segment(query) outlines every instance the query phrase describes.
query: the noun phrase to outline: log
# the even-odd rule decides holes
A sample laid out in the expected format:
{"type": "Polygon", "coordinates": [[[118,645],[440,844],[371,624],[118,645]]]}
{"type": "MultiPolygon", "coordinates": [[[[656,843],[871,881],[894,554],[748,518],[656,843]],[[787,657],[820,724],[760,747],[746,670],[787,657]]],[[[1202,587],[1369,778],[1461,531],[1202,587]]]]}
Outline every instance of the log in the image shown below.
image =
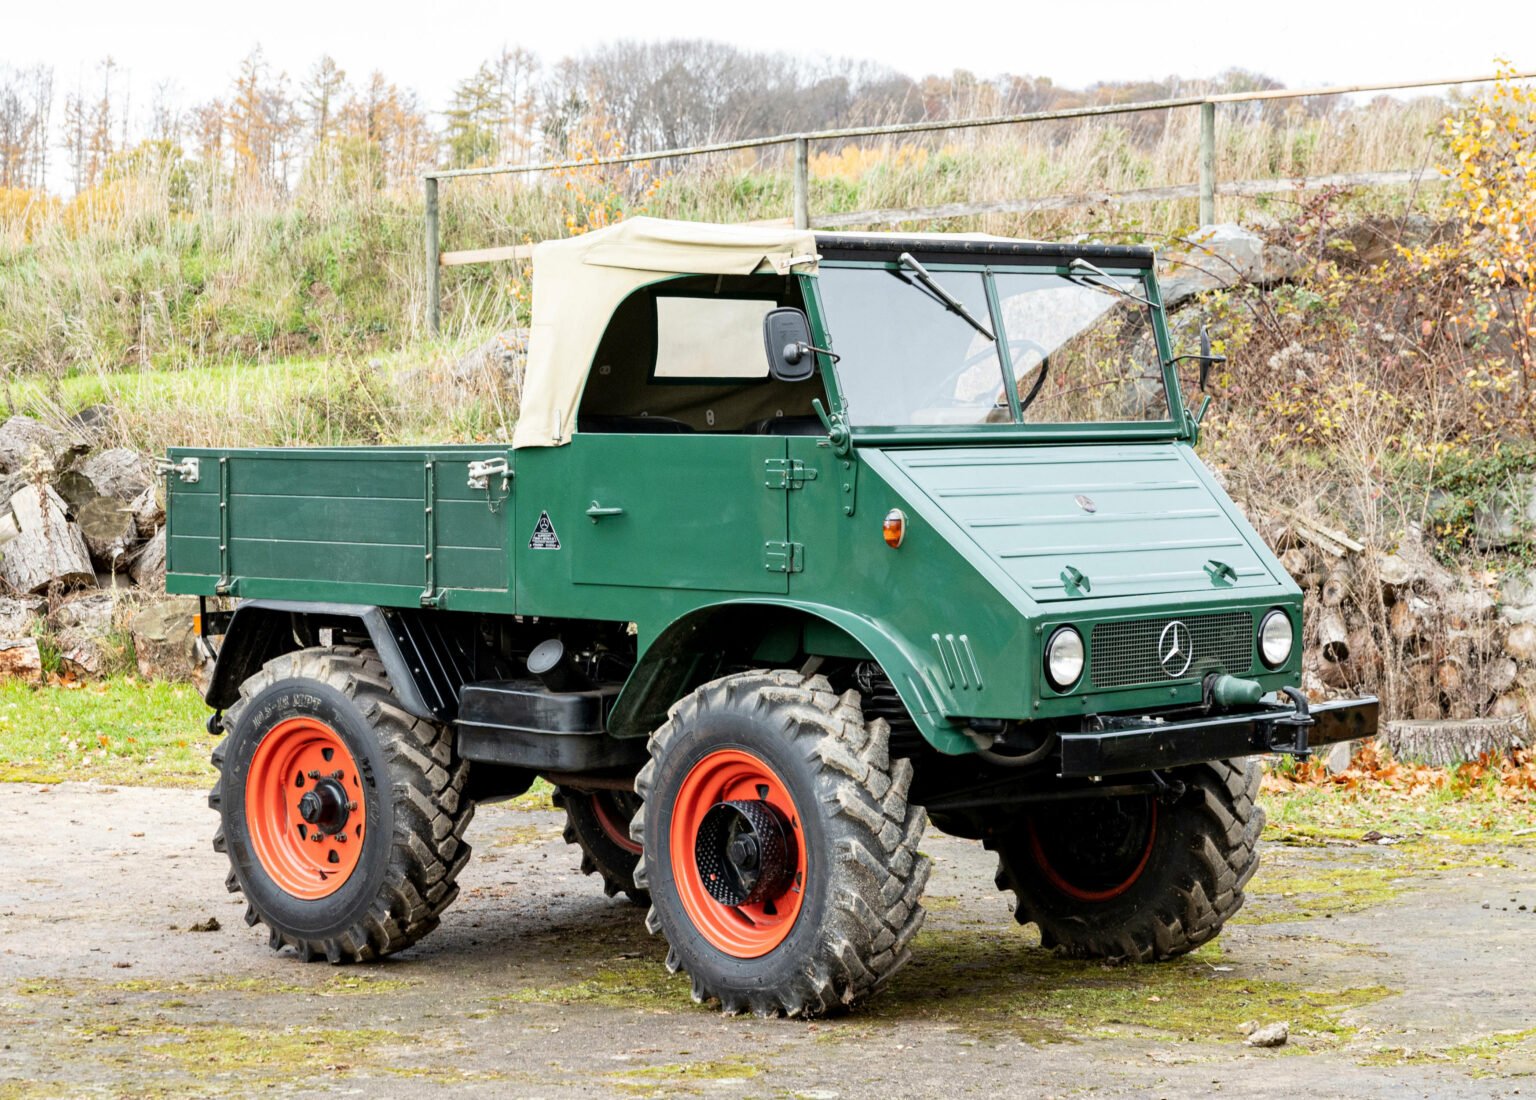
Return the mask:
{"type": "Polygon", "coordinates": [[[15,493],[8,502],[19,533],[6,545],[0,564],[0,575],[14,590],[24,593],[43,593],[55,586],[67,588],[94,585],[95,575],[88,550],[78,529],[67,520],[64,502],[50,487],[28,486],[15,493]]]}
{"type": "Polygon", "coordinates": [[[1477,718],[1462,720],[1398,721],[1387,722],[1380,737],[1396,759],[1415,761],[1442,767],[1476,759],[1484,753],[1501,754],[1524,745],[1528,727],[1523,715],[1503,717],[1477,718]]]}
{"type": "Polygon", "coordinates": [[[1287,572],[1298,584],[1302,584],[1302,579],[1312,572],[1311,563],[1311,555],[1301,548],[1293,548],[1283,552],[1280,556],[1280,562],[1287,572]]]}
{"type": "Polygon", "coordinates": [[[1350,630],[1346,642],[1349,654],[1348,661],[1357,682],[1374,684],[1379,681],[1383,670],[1382,654],[1373,634],[1369,627],[1361,625],[1350,630]]]}
{"type": "Polygon", "coordinates": [[[1393,604],[1388,613],[1388,628],[1393,637],[1403,643],[1411,643],[1423,636],[1424,614],[1430,609],[1427,601],[1417,596],[1410,596],[1393,604]]]}
{"type": "Polygon", "coordinates": [[[7,677],[34,680],[41,678],[42,672],[41,655],[36,638],[0,638],[0,677],[7,677]]]}
{"type": "Polygon", "coordinates": [[[179,597],[144,608],[132,619],[131,626],[139,672],[145,679],[185,679],[194,673],[200,661],[192,620],[197,610],[197,601],[190,597],[179,597]]]}
{"type": "Polygon", "coordinates": [[[149,541],[142,546],[130,562],[128,567],[130,576],[134,583],[142,588],[158,591],[163,588],[166,563],[165,529],[162,527],[149,541]]]}
{"type": "Polygon", "coordinates": [[[1488,690],[1497,695],[1502,695],[1510,690],[1515,684],[1518,671],[1518,667],[1513,659],[1496,657],[1486,662],[1483,668],[1483,680],[1488,690]]]}
{"type": "Polygon", "coordinates": [[[125,553],[140,540],[132,508],[118,498],[102,496],[92,500],[77,512],[77,523],[92,558],[115,572],[125,553]]]}
{"type": "Polygon", "coordinates": [[[1320,591],[1321,602],[1327,607],[1339,607],[1344,603],[1350,588],[1350,576],[1346,569],[1336,565],[1324,578],[1320,591]]]}
{"type": "Polygon", "coordinates": [[[76,464],[76,469],[90,480],[101,495],[116,497],[125,501],[132,500],[155,481],[154,464],[146,455],[128,448],[112,448],[86,458],[76,464]]]}
{"type": "Polygon", "coordinates": [[[157,529],[164,524],[165,518],[164,506],[159,497],[158,484],[152,484],[133,499],[130,504],[138,534],[143,539],[150,539],[157,529]]]}
{"type": "Polygon", "coordinates": [[[80,508],[101,495],[94,482],[77,468],[66,471],[58,476],[53,483],[55,489],[68,506],[72,514],[78,515],[80,508]]]}
{"type": "Polygon", "coordinates": [[[1342,613],[1336,608],[1330,608],[1323,611],[1318,617],[1318,636],[1324,660],[1342,663],[1348,660],[1350,651],[1348,641],[1349,633],[1342,613]]]}

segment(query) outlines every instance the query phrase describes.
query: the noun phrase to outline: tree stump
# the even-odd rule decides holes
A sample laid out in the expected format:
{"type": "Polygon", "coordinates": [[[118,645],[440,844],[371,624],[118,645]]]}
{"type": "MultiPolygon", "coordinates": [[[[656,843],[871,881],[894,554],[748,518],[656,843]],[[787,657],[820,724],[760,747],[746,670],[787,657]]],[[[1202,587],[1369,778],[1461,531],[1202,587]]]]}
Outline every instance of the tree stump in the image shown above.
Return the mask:
{"type": "Polygon", "coordinates": [[[1525,745],[1527,725],[1522,715],[1458,720],[1416,720],[1388,722],[1380,736],[1396,759],[1423,763],[1442,767],[1476,759],[1484,753],[1500,754],[1525,745]]]}

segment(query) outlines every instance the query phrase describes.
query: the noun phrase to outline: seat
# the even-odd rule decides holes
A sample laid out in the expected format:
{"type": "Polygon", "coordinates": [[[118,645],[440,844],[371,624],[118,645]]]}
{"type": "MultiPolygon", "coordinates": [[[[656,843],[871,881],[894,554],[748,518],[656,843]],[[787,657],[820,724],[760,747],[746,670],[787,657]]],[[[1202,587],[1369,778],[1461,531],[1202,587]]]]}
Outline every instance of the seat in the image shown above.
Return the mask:
{"type": "Polygon", "coordinates": [[[577,431],[598,434],[682,434],[693,433],[695,429],[682,421],[667,417],[643,415],[635,416],[605,415],[590,415],[578,417],[577,431]]]}
{"type": "Polygon", "coordinates": [[[826,434],[826,430],[817,416],[781,416],[758,421],[751,428],[752,434],[780,436],[817,436],[826,434]]]}

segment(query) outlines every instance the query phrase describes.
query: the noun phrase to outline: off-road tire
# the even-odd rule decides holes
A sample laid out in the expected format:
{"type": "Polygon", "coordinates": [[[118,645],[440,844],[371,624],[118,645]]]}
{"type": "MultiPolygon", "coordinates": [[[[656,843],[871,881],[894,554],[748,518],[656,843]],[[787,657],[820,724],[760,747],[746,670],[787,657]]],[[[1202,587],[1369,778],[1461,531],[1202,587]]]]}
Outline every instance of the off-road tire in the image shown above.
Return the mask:
{"type": "Polygon", "coordinates": [[[605,894],[612,897],[622,892],[636,904],[649,904],[649,895],[635,884],[634,874],[640,855],[611,837],[602,816],[606,813],[611,824],[628,826],[629,816],[618,822],[615,817],[622,816],[624,806],[602,805],[602,800],[614,798],[608,792],[590,792],[556,787],[551,802],[567,814],[563,837],[566,842],[579,848],[581,854],[580,869],[584,875],[600,875],[605,894]]]}
{"type": "Polygon", "coordinates": [[[668,719],[649,739],[650,760],[637,776],[636,790],[646,802],[632,825],[632,837],[645,847],[635,878],[653,897],[646,926],[668,939],[667,969],[689,973],[695,1002],[718,1001],[727,1014],[810,1016],[841,1010],[879,991],[910,958],[910,944],[925,918],[920,899],[930,873],[930,860],[917,849],[928,820],[923,808],[907,804],[912,762],[888,758],[889,727],[883,719],[865,723],[857,691],[837,695],[824,677],[782,670],[744,672],[707,683],[672,707],[668,719]],[[736,750],[759,758],[781,777],[798,810],[808,865],[803,899],[783,941],[758,957],[740,958],[716,947],[698,929],[681,902],[668,838],[678,797],[693,766],[713,754],[736,750]]]}
{"type": "Polygon", "coordinates": [[[227,889],[245,894],[247,925],[266,924],[272,949],[292,946],[304,961],[323,959],[335,964],[373,959],[403,950],[434,929],[459,890],[454,882],[471,855],[462,838],[475,809],[465,794],[470,765],[456,756],[451,728],[410,716],[399,705],[375,651],[349,646],[309,648],[275,658],[242,684],[239,699],[223,717],[228,735],[211,754],[220,776],[209,794],[209,805],[221,813],[213,848],[230,856],[227,889]],[[363,785],[368,825],[356,866],[335,893],[311,901],[288,893],[270,877],[253,850],[246,814],[245,779],[257,744],[277,723],[297,716],[327,722],[354,757],[363,785]]]}
{"type": "Polygon", "coordinates": [[[985,847],[998,853],[997,888],[1016,894],[1015,920],[1038,927],[1043,945],[1073,957],[1135,962],[1163,961],[1186,953],[1215,937],[1244,902],[1243,889],[1259,864],[1258,843],[1266,815],[1256,802],[1261,776],[1257,761],[1237,759],[1179,769],[1168,775],[1185,786],[1179,797],[1156,803],[1156,827],[1143,868],[1122,892],[1104,900],[1087,900],[1064,893],[1039,863],[1027,834],[1027,822],[984,838],[985,847]]]}

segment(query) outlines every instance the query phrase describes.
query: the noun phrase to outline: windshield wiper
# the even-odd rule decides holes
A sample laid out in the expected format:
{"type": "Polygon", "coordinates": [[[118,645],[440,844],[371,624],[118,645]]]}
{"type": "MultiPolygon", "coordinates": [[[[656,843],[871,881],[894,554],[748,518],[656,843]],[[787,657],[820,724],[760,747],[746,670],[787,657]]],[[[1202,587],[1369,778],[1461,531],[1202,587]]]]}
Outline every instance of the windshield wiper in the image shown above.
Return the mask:
{"type": "Polygon", "coordinates": [[[923,266],[910,253],[904,252],[897,258],[899,266],[910,270],[926,288],[936,295],[947,308],[961,317],[990,341],[996,342],[995,336],[980,321],[976,319],[964,305],[943,288],[923,266]]]}
{"type": "Polygon", "coordinates": [[[1120,295],[1148,308],[1154,308],[1150,300],[1134,293],[1119,285],[1109,274],[1083,258],[1079,257],[1072,260],[1068,266],[1069,278],[1095,288],[1120,295]]]}

